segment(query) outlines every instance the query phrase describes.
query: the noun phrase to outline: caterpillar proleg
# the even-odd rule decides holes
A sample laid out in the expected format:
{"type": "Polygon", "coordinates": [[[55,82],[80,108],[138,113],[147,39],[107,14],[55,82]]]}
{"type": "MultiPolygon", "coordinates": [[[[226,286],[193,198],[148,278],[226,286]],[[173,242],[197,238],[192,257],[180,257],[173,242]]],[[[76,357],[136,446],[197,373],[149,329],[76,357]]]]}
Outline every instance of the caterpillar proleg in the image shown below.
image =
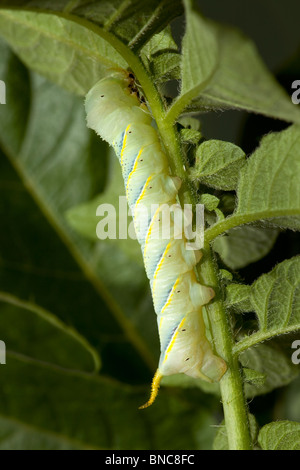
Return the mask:
{"type": "Polygon", "coordinates": [[[126,71],[114,73],[110,76],[99,81],[87,94],[85,104],[87,116],[87,125],[112,146],[121,164],[127,199],[133,216],[137,237],[142,250],[146,272],[150,282],[154,307],[156,313],[160,340],[161,352],[158,368],[153,379],[150,399],[141,409],[152,404],[157,394],[161,377],[181,373],[208,381],[219,381],[226,370],[226,365],[223,359],[215,355],[205,333],[205,326],[202,314],[202,306],[208,303],[214,296],[213,290],[197,282],[194,268],[202,253],[186,249],[187,241],[184,236],[180,239],[175,238],[176,224],[169,210],[173,206],[178,206],[176,198],[180,185],[180,179],[170,174],[167,156],[164,152],[157,132],[152,125],[152,118],[146,104],[140,99],[131,76],[126,71]],[[168,218],[171,229],[168,239],[158,236],[163,217],[168,218]],[[151,205],[156,205],[156,211],[150,211],[151,205]]]}

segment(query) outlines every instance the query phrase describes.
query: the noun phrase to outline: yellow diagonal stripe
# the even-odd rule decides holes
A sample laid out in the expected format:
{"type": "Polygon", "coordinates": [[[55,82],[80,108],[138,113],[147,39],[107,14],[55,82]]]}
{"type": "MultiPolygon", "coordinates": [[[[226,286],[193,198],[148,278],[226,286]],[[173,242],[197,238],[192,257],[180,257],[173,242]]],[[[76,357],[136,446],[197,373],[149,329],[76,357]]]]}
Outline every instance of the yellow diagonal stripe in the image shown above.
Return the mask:
{"type": "Polygon", "coordinates": [[[128,193],[128,189],[129,181],[134,173],[135,173],[138,163],[139,157],[141,156],[143,149],[143,147],[142,147],[139,152],[136,158],[132,171],[129,173],[126,185],[126,194],[128,193]]]}
{"type": "Polygon", "coordinates": [[[177,328],[177,329],[174,334],[166,351],[165,356],[163,363],[165,363],[167,359],[168,355],[169,354],[171,350],[174,345],[174,343],[181,327],[182,327],[184,323],[186,318],[184,317],[177,328]]]}
{"type": "Polygon", "coordinates": [[[131,124],[129,124],[126,128],[123,141],[122,147],[120,155],[121,159],[121,164],[123,167],[123,155],[125,150],[127,138],[127,133],[129,129],[131,126],[131,124]]]}

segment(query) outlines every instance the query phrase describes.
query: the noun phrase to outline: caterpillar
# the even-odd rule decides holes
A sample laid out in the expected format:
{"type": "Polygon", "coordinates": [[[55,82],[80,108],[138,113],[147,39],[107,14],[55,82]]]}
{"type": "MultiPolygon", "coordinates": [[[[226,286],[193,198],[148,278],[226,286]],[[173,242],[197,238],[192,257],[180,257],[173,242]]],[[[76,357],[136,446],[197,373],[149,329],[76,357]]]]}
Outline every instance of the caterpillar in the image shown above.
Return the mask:
{"type": "Polygon", "coordinates": [[[161,351],[158,368],[153,378],[149,400],[141,408],[146,408],[154,402],[163,376],[182,373],[211,382],[220,380],[226,370],[226,362],[215,354],[207,338],[202,312],[202,306],[208,303],[215,295],[212,289],[197,282],[194,267],[201,258],[201,251],[186,250],[186,237],[176,238],[176,224],[170,210],[177,202],[176,198],[181,183],[179,178],[171,175],[167,157],[162,147],[158,133],[153,125],[153,120],[144,100],[135,85],[134,77],[131,73],[118,71],[100,80],[87,94],[85,104],[88,126],[113,147],[121,165],[127,199],[133,217],[137,238],[141,246],[147,277],[149,278],[154,307],[157,317],[161,351]],[[169,238],[161,237],[161,221],[167,218],[171,228],[169,238]],[[149,209],[155,205],[155,212],[149,209]]]}

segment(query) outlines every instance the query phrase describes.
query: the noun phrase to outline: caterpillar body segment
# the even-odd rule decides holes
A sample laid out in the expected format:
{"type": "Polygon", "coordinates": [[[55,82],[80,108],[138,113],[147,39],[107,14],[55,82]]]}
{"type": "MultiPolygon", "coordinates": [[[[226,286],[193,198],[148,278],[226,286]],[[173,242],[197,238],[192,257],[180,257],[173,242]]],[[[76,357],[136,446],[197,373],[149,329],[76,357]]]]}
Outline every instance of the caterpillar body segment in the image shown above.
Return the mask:
{"type": "Polygon", "coordinates": [[[201,251],[186,250],[187,239],[181,232],[182,210],[178,204],[176,197],[181,183],[179,178],[171,176],[166,155],[163,150],[157,132],[152,125],[152,118],[145,104],[140,101],[132,83],[132,79],[123,72],[100,80],[87,94],[86,101],[87,125],[113,147],[121,165],[127,199],[133,217],[137,238],[141,246],[147,276],[149,278],[160,338],[161,354],[157,371],[153,379],[150,399],[142,408],[152,404],[157,394],[161,378],[168,375],[182,373],[209,381],[218,381],[226,371],[226,365],[223,359],[215,355],[205,333],[205,327],[202,314],[202,306],[208,303],[214,296],[213,290],[197,282],[194,267],[201,257],[201,251]],[[170,232],[163,233],[166,224],[170,232]]]}

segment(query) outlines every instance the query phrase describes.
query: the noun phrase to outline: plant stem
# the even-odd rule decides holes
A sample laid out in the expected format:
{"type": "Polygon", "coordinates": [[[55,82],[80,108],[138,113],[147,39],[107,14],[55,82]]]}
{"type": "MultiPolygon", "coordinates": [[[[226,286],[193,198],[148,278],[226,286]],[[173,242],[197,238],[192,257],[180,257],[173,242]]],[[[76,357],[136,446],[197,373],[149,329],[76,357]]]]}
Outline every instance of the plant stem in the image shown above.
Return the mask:
{"type": "Polygon", "coordinates": [[[213,225],[206,230],[206,240],[210,242],[218,236],[226,231],[236,227],[265,219],[288,216],[295,216],[299,215],[299,209],[285,209],[283,210],[267,210],[263,211],[243,214],[236,213],[213,225]]]}
{"type": "Polygon", "coordinates": [[[252,445],[249,428],[248,412],[243,390],[243,382],[240,370],[238,359],[233,353],[234,342],[231,328],[227,319],[226,314],[221,295],[217,273],[217,267],[214,262],[208,242],[203,249],[203,257],[199,271],[199,276],[204,284],[211,286],[215,291],[215,299],[206,306],[211,325],[211,329],[214,340],[216,351],[227,363],[228,369],[220,382],[220,386],[229,448],[231,450],[248,450],[252,449],[252,445]]]}

